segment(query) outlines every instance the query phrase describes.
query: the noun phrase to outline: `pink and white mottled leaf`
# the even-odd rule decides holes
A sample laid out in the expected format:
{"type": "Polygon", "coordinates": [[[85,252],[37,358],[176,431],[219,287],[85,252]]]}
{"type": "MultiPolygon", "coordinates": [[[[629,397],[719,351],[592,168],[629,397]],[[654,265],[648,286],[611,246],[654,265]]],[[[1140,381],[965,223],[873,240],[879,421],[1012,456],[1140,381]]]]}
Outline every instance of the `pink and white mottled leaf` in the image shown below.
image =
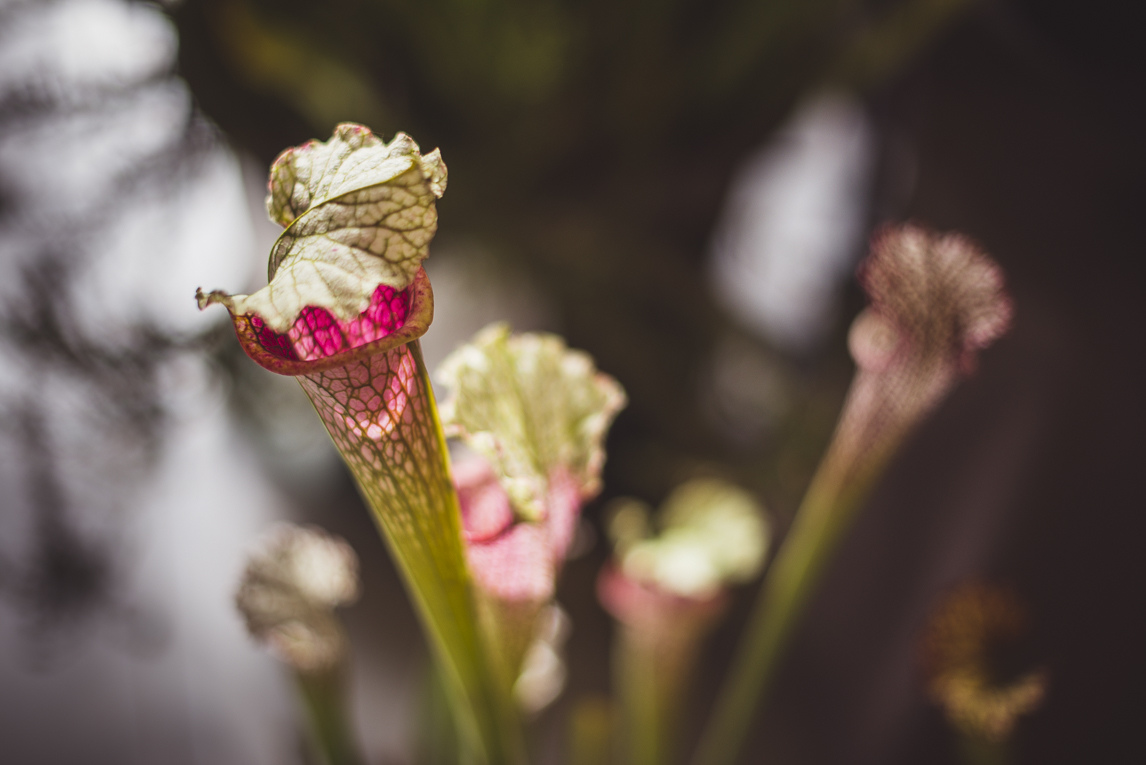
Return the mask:
{"type": "Polygon", "coordinates": [[[543,520],[552,474],[563,469],[576,483],[583,499],[598,493],[604,456],[603,440],[613,419],[626,402],[624,391],[614,379],[597,371],[589,355],[568,349],[563,340],[555,335],[527,334],[512,336],[506,324],[495,324],[481,331],[472,342],[454,352],[438,369],[438,378],[452,390],[441,411],[447,435],[459,437],[489,461],[519,517],[529,520],[543,520]]]}

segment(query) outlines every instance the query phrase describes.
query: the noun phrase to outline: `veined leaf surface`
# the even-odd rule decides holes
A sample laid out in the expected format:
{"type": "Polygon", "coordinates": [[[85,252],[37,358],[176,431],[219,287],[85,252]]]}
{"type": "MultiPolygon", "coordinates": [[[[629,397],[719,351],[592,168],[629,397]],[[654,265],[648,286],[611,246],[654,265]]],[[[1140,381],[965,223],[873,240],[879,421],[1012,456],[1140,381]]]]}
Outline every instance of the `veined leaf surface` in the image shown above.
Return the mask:
{"type": "Polygon", "coordinates": [[[555,335],[525,334],[511,337],[507,325],[495,324],[481,331],[474,340],[447,358],[438,371],[439,378],[452,388],[450,396],[441,407],[442,421],[448,436],[458,436],[489,461],[520,516],[527,520],[542,520],[552,472],[565,469],[577,483],[583,498],[593,496],[600,488],[600,470],[604,460],[603,440],[611,422],[626,401],[623,389],[613,378],[597,371],[588,354],[568,349],[563,340],[555,335]]]}
{"type": "Polygon", "coordinates": [[[267,286],[248,296],[214,291],[200,298],[201,308],[218,301],[236,315],[256,315],[275,332],[286,333],[306,306],[325,309],[341,321],[352,321],[368,307],[373,292],[382,284],[402,291],[412,283],[437,229],[436,200],[444,193],[447,171],[437,150],[423,157],[414,141],[401,132],[387,145],[362,125],[339,124],[330,140],[324,143],[314,141],[283,152],[272,167],[267,202],[269,217],[286,228],[270,252],[267,286]]]}

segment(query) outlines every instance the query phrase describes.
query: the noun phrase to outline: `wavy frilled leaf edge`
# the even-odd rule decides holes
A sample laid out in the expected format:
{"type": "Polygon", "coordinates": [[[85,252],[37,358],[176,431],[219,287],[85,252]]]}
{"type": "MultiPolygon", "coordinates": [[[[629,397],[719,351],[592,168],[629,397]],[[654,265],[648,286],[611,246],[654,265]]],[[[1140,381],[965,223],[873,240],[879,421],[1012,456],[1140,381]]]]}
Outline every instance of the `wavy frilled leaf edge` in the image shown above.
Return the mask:
{"type": "MultiPolygon", "coordinates": [[[[399,132],[389,144],[382,144],[388,148],[409,144],[414,153],[409,159],[409,166],[401,172],[394,175],[390,180],[395,180],[416,167],[420,170],[434,196],[439,199],[443,196],[446,185],[447,172],[439,147],[425,155],[420,155],[417,144],[407,134],[399,132]]],[[[324,205],[333,203],[352,194],[363,191],[363,188],[354,188],[314,202],[310,207],[286,224],[273,243],[268,260],[268,283],[273,280],[284,259],[284,255],[280,254],[280,247],[287,238],[294,235],[295,228],[306,215],[324,205]]],[[[293,147],[282,152],[272,165],[271,172],[272,179],[279,165],[285,163],[300,147],[293,147]]],[[[333,137],[338,137],[341,129],[348,127],[361,127],[348,123],[337,126],[333,137]]]]}
{"type": "MultiPolygon", "coordinates": [[[[410,288],[410,308],[405,322],[401,328],[383,338],[321,359],[307,361],[286,359],[269,353],[259,341],[250,320],[255,314],[236,314],[228,307],[236,335],[248,356],[265,369],[284,376],[296,376],[320,372],[346,365],[412,342],[426,333],[434,317],[434,301],[431,283],[424,269],[420,267],[410,288]]],[[[200,287],[195,294],[201,311],[211,304],[227,305],[222,298],[230,296],[220,291],[204,293],[200,287]]]]}
{"type": "MultiPolygon", "coordinates": [[[[577,483],[581,501],[588,501],[600,492],[602,484],[600,473],[606,459],[605,440],[615,418],[628,403],[628,397],[620,383],[610,375],[598,369],[594,359],[584,351],[568,347],[563,337],[549,333],[513,333],[506,322],[495,322],[480,330],[467,344],[456,350],[437,368],[436,377],[450,389],[441,407],[445,436],[459,439],[490,461],[499,482],[510,498],[516,515],[524,522],[539,522],[546,516],[542,509],[553,469],[569,469],[577,483]],[[580,425],[590,424],[587,430],[592,441],[582,470],[572,470],[571,465],[531,463],[537,470],[532,476],[510,476],[504,469],[502,456],[507,450],[504,435],[490,428],[471,428],[458,416],[460,383],[456,370],[465,366],[463,352],[469,351],[482,355],[488,355],[488,349],[501,343],[509,354],[515,345],[526,338],[545,343],[556,341],[557,352],[566,360],[578,360],[587,372],[582,380],[592,385],[602,400],[598,410],[581,418],[580,425]],[[532,491],[532,500],[523,502],[521,485],[545,486],[545,491],[532,491]]],[[[512,373],[519,376],[522,370],[515,366],[512,373]]],[[[515,391],[521,396],[520,386],[515,391]]]]}
{"type": "Polygon", "coordinates": [[[436,201],[444,194],[448,171],[437,148],[423,157],[416,142],[401,131],[388,144],[363,125],[344,123],[337,126],[328,142],[314,140],[281,152],[271,169],[267,205],[271,219],[284,227],[272,247],[268,264],[268,285],[248,295],[218,290],[211,292],[212,301],[226,305],[233,314],[255,314],[277,334],[287,333],[305,307],[323,308],[340,321],[349,322],[366,310],[378,285],[406,291],[428,253],[428,247],[437,229],[436,201]],[[305,198],[292,198],[301,189],[305,198]]]}

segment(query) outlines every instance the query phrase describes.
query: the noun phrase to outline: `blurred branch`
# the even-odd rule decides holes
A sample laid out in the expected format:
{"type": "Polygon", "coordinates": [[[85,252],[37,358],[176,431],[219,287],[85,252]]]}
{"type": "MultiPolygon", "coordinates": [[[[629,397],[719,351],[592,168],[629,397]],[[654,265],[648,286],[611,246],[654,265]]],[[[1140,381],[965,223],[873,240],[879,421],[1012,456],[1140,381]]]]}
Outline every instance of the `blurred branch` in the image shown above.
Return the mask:
{"type": "Polygon", "coordinates": [[[834,64],[829,79],[843,83],[862,90],[875,86],[892,75],[918,53],[936,36],[982,0],[915,0],[900,5],[861,32],[834,64]]]}
{"type": "Polygon", "coordinates": [[[291,30],[283,20],[265,21],[245,2],[222,4],[215,19],[216,31],[235,68],[255,88],[266,91],[288,103],[324,134],[342,121],[366,123],[379,130],[392,129],[395,121],[377,92],[353,67],[326,53],[304,34],[291,30]]]}
{"type": "MultiPolygon", "coordinates": [[[[160,90],[174,103],[184,94],[161,50],[139,68],[100,74],[56,65],[46,40],[36,40],[36,55],[21,59],[14,49],[19,32],[4,38],[5,60],[13,65],[0,96],[0,134],[6,158],[0,231],[10,263],[4,304],[0,312],[0,351],[11,372],[1,403],[10,437],[26,461],[21,465],[30,530],[30,550],[23,567],[9,561],[4,574],[7,588],[31,619],[37,650],[52,645],[46,638],[106,610],[132,617],[114,589],[122,563],[115,548],[117,512],[126,504],[128,492],[161,456],[168,413],[161,380],[162,371],[177,354],[197,346],[202,338],[176,336],[141,318],[95,318],[75,304],[76,294],[87,288],[95,260],[111,236],[122,233],[123,220],[144,201],[169,200],[185,191],[185,184],[211,150],[219,148],[218,132],[192,108],[127,163],[107,162],[96,145],[81,169],[99,169],[98,183],[82,193],[57,195],[55,184],[78,184],[51,145],[36,141],[47,134],[65,141],[72,126],[85,125],[108,131],[120,129],[132,104],[160,90]],[[101,528],[100,510],[111,514],[110,528],[101,528]],[[98,454],[83,450],[98,438],[98,454]],[[20,172],[6,172],[15,160],[20,172]]],[[[0,13],[4,28],[46,35],[62,4],[9,3],[0,13]]],[[[79,174],[82,183],[93,184],[94,176],[79,174]]]]}

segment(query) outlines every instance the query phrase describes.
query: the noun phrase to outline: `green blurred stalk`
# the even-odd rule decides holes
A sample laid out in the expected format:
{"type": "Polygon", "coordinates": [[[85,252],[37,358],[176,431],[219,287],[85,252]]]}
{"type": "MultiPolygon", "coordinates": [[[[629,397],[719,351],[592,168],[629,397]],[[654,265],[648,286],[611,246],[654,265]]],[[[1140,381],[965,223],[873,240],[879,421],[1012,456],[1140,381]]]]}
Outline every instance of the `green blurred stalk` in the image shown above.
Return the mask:
{"type": "Polygon", "coordinates": [[[779,659],[839,543],[871,487],[910,430],[938,404],[960,377],[974,370],[975,354],[1007,331],[1013,311],[998,266],[971,243],[956,235],[935,236],[915,226],[884,229],[873,241],[871,255],[860,267],[859,279],[873,302],[852,324],[847,343],[857,367],[833,439],[796,514],[794,522],[765,578],[752,616],[694,761],[698,765],[730,765],[736,760],[753,717],[774,676],[779,659]]]}
{"type": "Polygon", "coordinates": [[[324,765],[365,765],[357,744],[345,700],[345,667],[341,664],[332,668],[315,672],[295,672],[296,682],[305,707],[314,745],[324,765]]]}
{"type": "Polygon", "coordinates": [[[612,704],[609,699],[602,697],[590,697],[577,700],[571,715],[568,733],[568,765],[608,765],[612,760],[612,744],[614,732],[612,704]]]}
{"type": "Polygon", "coordinates": [[[833,477],[827,460],[819,469],[798,511],[794,522],[764,580],[751,619],[741,640],[726,682],[694,759],[694,765],[730,765],[736,761],[749,726],[759,706],[760,698],[770,685],[783,650],[828,562],[878,471],[881,459],[843,487],[833,477]]]}
{"type": "Polygon", "coordinates": [[[599,583],[599,596],[606,608],[621,624],[613,645],[614,685],[619,695],[621,715],[617,738],[618,762],[628,765],[671,765],[680,760],[680,732],[682,715],[689,698],[690,681],[703,639],[722,612],[725,601],[723,593],[701,597],[688,597],[672,594],[628,578],[620,569],[610,566],[603,571],[599,583]]]}
{"type": "Polygon", "coordinates": [[[419,751],[415,761],[421,765],[457,765],[463,758],[455,719],[451,709],[451,699],[439,663],[431,658],[426,671],[422,705],[420,712],[420,724],[419,751]]]}
{"type": "Polygon", "coordinates": [[[959,747],[962,761],[967,765],[1006,765],[1010,760],[1008,743],[1004,741],[994,741],[984,738],[961,733],[959,740],[959,747]]]}
{"type": "Polygon", "coordinates": [[[689,659],[695,651],[676,644],[669,632],[664,635],[668,640],[649,641],[629,627],[624,627],[615,650],[614,663],[617,676],[616,686],[620,690],[623,721],[623,749],[621,761],[627,765],[668,765],[676,758],[672,755],[679,750],[678,733],[684,694],[692,663],[689,659]]]}
{"type": "Polygon", "coordinates": [[[880,372],[869,372],[860,366],[847,396],[834,437],[795,516],[794,521],[764,579],[752,615],[694,759],[694,765],[733,765],[741,749],[749,726],[773,678],[778,663],[812,593],[855,514],[905,435],[943,396],[955,378],[954,368],[944,359],[921,355],[908,358],[880,372]]]}

